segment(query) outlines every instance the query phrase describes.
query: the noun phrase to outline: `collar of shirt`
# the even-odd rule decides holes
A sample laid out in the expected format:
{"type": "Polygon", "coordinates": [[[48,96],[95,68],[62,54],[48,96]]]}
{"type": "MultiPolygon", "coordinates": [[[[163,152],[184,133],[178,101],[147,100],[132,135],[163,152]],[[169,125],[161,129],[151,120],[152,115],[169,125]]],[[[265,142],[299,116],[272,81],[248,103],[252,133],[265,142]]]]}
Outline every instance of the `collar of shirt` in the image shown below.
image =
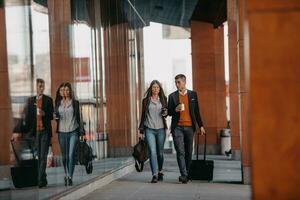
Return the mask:
{"type": "Polygon", "coordinates": [[[61,101],[61,105],[65,107],[70,107],[72,105],[72,101],[70,100],[68,101],[64,101],[66,102],[61,101]]]}
{"type": "Polygon", "coordinates": [[[36,96],[36,99],[41,99],[43,95],[39,95],[41,96],[36,96]]]}
{"type": "Polygon", "coordinates": [[[188,90],[186,88],[184,92],[179,91],[179,94],[184,95],[186,95],[188,90]]]}
{"type": "Polygon", "coordinates": [[[160,102],[160,100],[159,95],[157,99],[158,100],[154,100],[151,96],[150,98],[151,102],[155,103],[160,102]]]}

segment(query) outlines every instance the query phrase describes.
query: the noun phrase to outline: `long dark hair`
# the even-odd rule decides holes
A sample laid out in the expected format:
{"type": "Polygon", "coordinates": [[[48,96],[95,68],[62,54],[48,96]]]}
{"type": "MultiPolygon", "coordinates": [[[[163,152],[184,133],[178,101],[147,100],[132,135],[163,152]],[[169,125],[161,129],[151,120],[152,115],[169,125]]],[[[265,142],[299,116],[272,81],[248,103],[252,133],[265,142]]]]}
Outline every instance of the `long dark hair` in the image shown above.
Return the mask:
{"type": "Polygon", "coordinates": [[[152,95],[152,87],[155,83],[156,84],[159,86],[160,90],[158,95],[163,105],[166,105],[167,101],[166,103],[166,97],[163,89],[161,83],[157,80],[153,80],[150,85],[146,92],[145,93],[145,98],[149,99],[152,95]]]}
{"type": "Polygon", "coordinates": [[[68,87],[70,92],[70,98],[72,101],[75,100],[74,92],[73,92],[71,84],[68,82],[67,81],[64,85],[64,87],[68,87]]]}
{"type": "Polygon", "coordinates": [[[61,83],[56,92],[55,105],[55,109],[57,110],[61,102],[62,98],[62,96],[60,94],[60,89],[65,86],[63,85],[66,83],[61,83]]]}
{"type": "Polygon", "coordinates": [[[57,110],[61,102],[62,98],[60,94],[60,89],[63,87],[68,87],[70,92],[70,98],[72,102],[74,108],[74,103],[75,99],[74,92],[73,92],[71,84],[68,82],[64,82],[60,84],[56,93],[55,106],[55,107],[57,110]]]}

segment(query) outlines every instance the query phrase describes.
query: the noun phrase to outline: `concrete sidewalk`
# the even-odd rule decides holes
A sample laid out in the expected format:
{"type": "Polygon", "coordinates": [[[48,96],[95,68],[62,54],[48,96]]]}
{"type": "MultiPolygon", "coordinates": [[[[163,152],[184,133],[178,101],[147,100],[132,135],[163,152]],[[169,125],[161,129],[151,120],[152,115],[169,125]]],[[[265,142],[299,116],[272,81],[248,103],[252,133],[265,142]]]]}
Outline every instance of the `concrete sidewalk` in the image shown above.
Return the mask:
{"type": "Polygon", "coordinates": [[[93,174],[87,174],[85,170],[84,166],[76,165],[73,180],[73,186],[69,187],[64,186],[64,172],[63,167],[47,168],[47,172],[48,186],[44,188],[39,189],[38,187],[33,187],[18,189],[13,189],[4,191],[0,191],[0,200],[25,200],[23,199],[31,200],[36,200],[47,199],[52,198],[63,193],[68,193],[68,191],[73,191],[80,188],[88,182],[95,180],[99,177],[109,175],[113,171],[123,166],[133,165],[133,159],[130,157],[125,157],[121,158],[109,158],[101,160],[95,161],[93,163],[93,174]]]}
{"type": "Polygon", "coordinates": [[[220,199],[227,199],[231,200],[240,199],[250,200],[250,186],[239,184],[241,181],[241,165],[240,161],[235,161],[223,156],[208,156],[208,159],[214,160],[214,176],[212,182],[208,182],[192,181],[185,185],[178,182],[178,168],[175,154],[165,154],[165,181],[154,184],[150,184],[151,174],[149,167],[149,163],[147,163],[144,172],[140,173],[135,172],[131,173],[134,170],[132,158],[110,158],[94,162],[94,169],[93,174],[87,175],[83,166],[76,166],[76,170],[74,176],[74,186],[70,187],[64,187],[63,180],[64,175],[62,167],[51,168],[47,168],[49,186],[42,189],[36,187],[20,189],[14,189],[0,192],[0,200],[21,200],[26,199],[30,200],[41,199],[99,199],[109,199],[113,200],[122,199],[153,199],[157,200],[170,199],[199,199],[203,200],[220,199]]]}
{"type": "Polygon", "coordinates": [[[166,155],[165,162],[165,181],[154,184],[150,184],[151,174],[148,163],[143,173],[134,172],[99,189],[91,193],[82,199],[93,200],[99,199],[104,200],[158,200],[187,200],[191,199],[210,200],[220,199],[225,200],[251,200],[251,189],[249,185],[236,184],[241,181],[241,175],[240,162],[228,160],[226,157],[220,156],[209,156],[209,159],[214,159],[215,163],[214,178],[213,182],[193,181],[186,184],[182,184],[178,182],[178,178],[179,174],[175,155],[166,155]]]}

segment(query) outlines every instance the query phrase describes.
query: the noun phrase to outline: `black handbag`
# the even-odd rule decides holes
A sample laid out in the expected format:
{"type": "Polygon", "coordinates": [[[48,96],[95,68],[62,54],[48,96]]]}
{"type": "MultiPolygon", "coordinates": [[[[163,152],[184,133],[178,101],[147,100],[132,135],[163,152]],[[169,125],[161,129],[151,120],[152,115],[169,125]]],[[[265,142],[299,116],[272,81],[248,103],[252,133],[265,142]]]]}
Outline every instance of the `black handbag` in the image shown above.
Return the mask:
{"type": "Polygon", "coordinates": [[[92,149],[87,143],[85,139],[84,140],[80,140],[77,144],[76,151],[77,162],[78,161],[80,165],[84,165],[86,169],[87,174],[91,174],[93,170],[93,166],[92,161],[94,158],[92,149]]]}
{"type": "MultiPolygon", "coordinates": [[[[29,149],[26,149],[30,151],[23,151],[25,150],[22,146],[21,150],[21,154],[22,152],[25,154],[30,155],[32,156],[28,159],[21,159],[19,155],[16,150],[14,142],[11,141],[12,148],[17,162],[17,166],[11,167],[11,175],[13,183],[16,188],[30,187],[39,185],[38,184],[38,161],[34,156],[33,149],[31,143],[31,141],[25,140],[21,141],[25,143],[28,145],[29,149]]],[[[22,142],[18,142],[19,144],[22,142]]]]}
{"type": "Polygon", "coordinates": [[[204,153],[204,158],[203,160],[199,160],[198,158],[199,150],[199,132],[197,135],[197,151],[196,160],[192,160],[192,161],[189,172],[188,177],[191,180],[204,180],[211,181],[213,178],[214,161],[212,160],[206,160],[206,145],[207,141],[206,134],[205,134],[204,153]]]}
{"type": "Polygon", "coordinates": [[[134,146],[132,156],[134,157],[135,161],[135,167],[138,172],[142,172],[144,167],[144,162],[146,162],[147,161],[149,157],[148,156],[148,146],[145,140],[141,138],[139,138],[139,142],[134,146]]]}

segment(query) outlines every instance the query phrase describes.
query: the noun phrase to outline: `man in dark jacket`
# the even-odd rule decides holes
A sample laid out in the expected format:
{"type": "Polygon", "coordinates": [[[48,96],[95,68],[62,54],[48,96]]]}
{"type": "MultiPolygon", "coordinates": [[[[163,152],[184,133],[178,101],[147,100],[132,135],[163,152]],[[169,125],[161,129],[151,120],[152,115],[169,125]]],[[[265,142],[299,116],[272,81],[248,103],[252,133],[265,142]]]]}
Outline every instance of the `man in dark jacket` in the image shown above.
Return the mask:
{"type": "Polygon", "coordinates": [[[205,131],[201,117],[199,109],[199,105],[196,91],[186,90],[186,78],[184,74],[180,74],[175,77],[175,83],[178,90],[169,95],[168,104],[168,113],[172,118],[171,127],[171,131],[173,138],[174,144],[177,154],[177,160],[181,176],[179,177],[179,181],[183,183],[188,183],[188,174],[192,158],[193,142],[193,138],[195,130],[196,132],[197,124],[200,129],[201,134],[205,134],[205,131]]]}
{"type": "Polygon", "coordinates": [[[29,138],[33,138],[35,141],[35,145],[37,150],[38,162],[38,181],[39,187],[45,187],[47,184],[46,173],[47,157],[50,143],[52,134],[51,121],[53,118],[53,102],[51,97],[44,95],[45,83],[43,79],[37,79],[36,83],[37,95],[29,98],[26,105],[24,112],[24,118],[18,126],[14,129],[14,133],[11,140],[16,141],[22,136],[21,133],[25,136],[29,138]]]}

